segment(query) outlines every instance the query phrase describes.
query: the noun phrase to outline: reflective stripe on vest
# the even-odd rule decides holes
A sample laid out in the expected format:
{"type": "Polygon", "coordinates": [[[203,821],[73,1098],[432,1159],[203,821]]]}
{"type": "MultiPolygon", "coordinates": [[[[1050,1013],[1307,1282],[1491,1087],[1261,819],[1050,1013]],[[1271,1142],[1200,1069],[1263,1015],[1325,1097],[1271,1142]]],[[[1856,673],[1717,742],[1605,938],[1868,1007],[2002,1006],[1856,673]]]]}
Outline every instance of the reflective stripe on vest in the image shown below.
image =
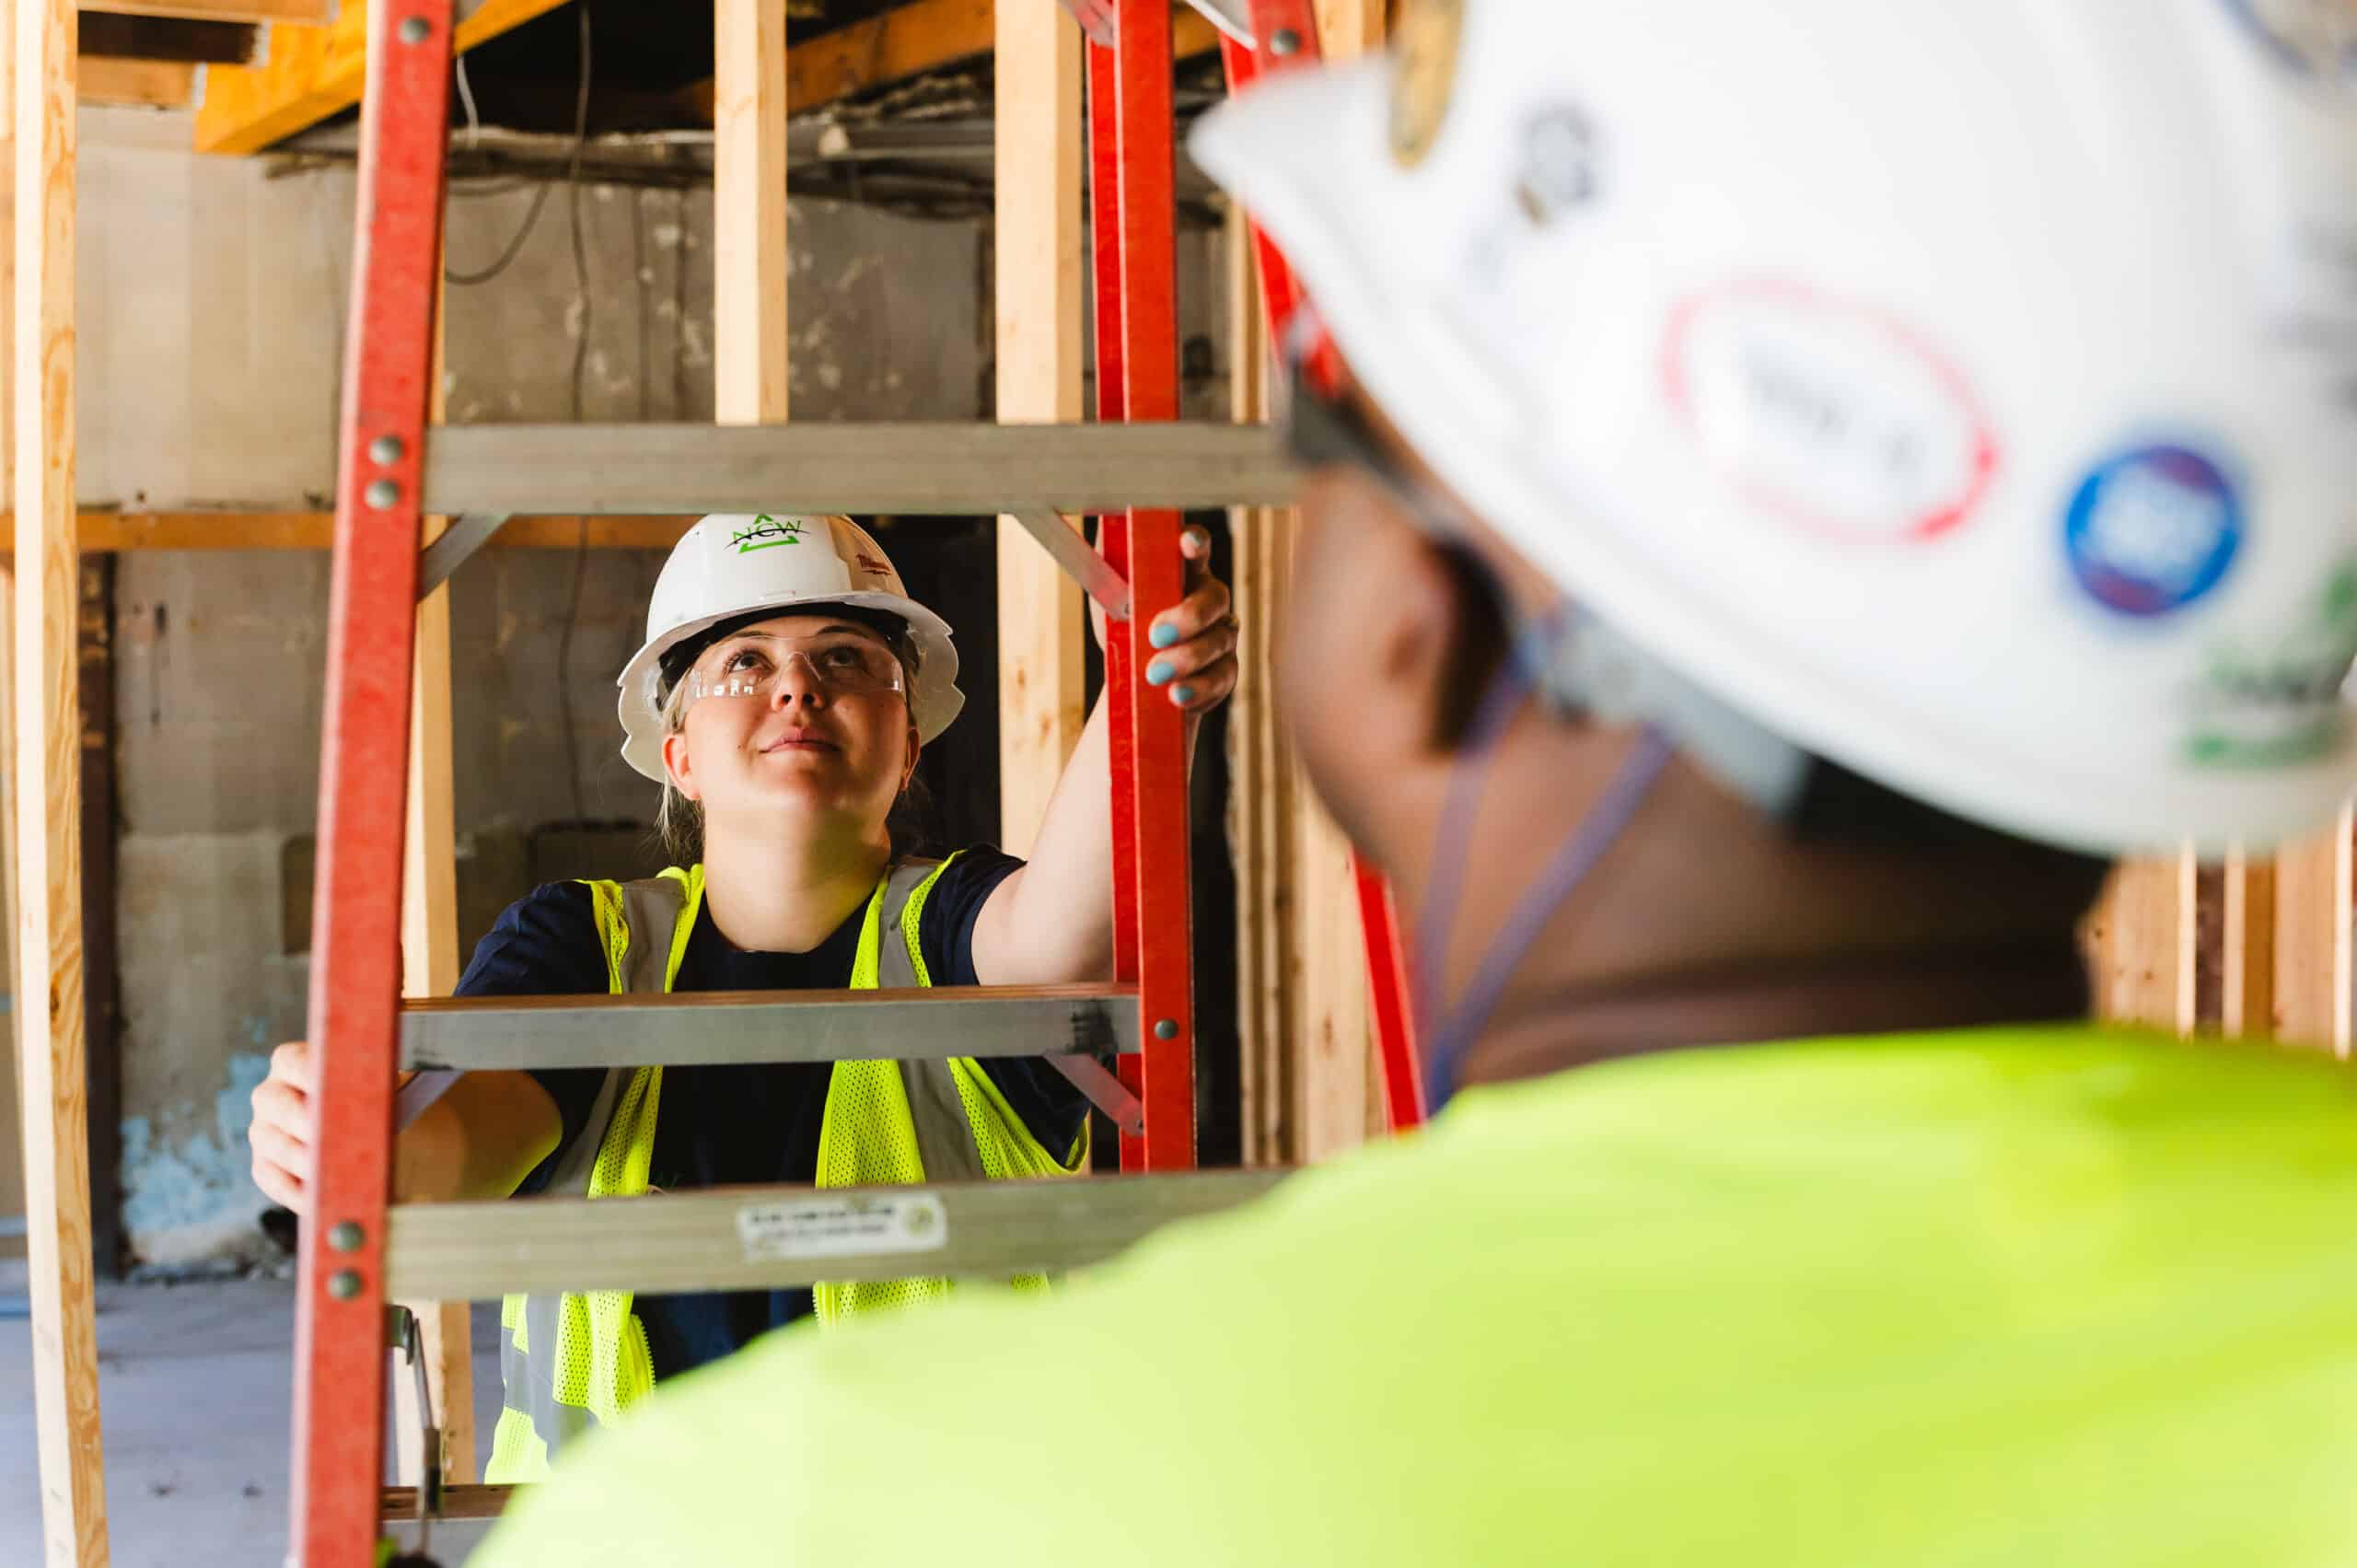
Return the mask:
{"type": "MultiPolygon", "coordinates": [[[[837,1062],[831,1069],[817,1159],[819,1188],[1072,1175],[1086,1156],[1086,1131],[1062,1159],[1039,1144],[976,1062],[958,1060],[837,1062]]],[[[583,1430],[612,1421],[653,1389],[655,1373],[629,1290],[507,1296],[502,1311],[503,1407],[485,1478],[493,1484],[542,1479],[554,1451],[583,1430]]],[[[613,993],[668,993],[673,986],[702,903],[703,869],[699,865],[633,883],[589,882],[613,993]]],[[[647,1191],[663,1069],[610,1069],[579,1133],[561,1151],[546,1191],[552,1195],[623,1196],[647,1191]]],[[[891,868],[870,898],[849,983],[852,989],[931,987],[918,935],[924,901],[948,863],[908,862],[891,868]]],[[[941,1296],[952,1288],[946,1279],[817,1284],[813,1298],[820,1322],[941,1296]]],[[[1045,1278],[1032,1274],[1009,1282],[1017,1289],[1042,1289],[1045,1278]]]]}

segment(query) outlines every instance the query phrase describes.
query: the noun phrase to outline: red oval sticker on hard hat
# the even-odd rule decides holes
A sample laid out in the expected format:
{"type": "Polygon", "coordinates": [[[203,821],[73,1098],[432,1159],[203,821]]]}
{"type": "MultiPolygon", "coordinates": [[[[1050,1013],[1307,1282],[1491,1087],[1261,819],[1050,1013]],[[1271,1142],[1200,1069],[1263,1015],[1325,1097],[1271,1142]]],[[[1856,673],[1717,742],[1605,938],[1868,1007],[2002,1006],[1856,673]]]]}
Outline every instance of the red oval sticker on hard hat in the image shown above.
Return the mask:
{"type": "Polygon", "coordinates": [[[1814,532],[1849,540],[1908,541],[1934,538],[1971,517],[1988,494],[1999,463],[1998,443],[1979,399],[1957,368],[1906,323],[1884,312],[1840,300],[1804,285],[1755,279],[1691,296],[1673,312],[1663,360],[1668,395],[1713,465],[1748,505],[1814,532]]]}

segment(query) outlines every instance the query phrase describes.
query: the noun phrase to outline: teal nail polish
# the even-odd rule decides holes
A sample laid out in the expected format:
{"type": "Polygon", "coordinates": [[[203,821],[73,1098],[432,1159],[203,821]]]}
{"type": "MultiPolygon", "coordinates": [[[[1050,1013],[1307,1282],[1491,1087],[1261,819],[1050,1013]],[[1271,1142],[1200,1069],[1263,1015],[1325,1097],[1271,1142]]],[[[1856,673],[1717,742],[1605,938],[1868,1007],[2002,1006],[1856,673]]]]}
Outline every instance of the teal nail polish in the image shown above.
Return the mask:
{"type": "Polygon", "coordinates": [[[1157,624],[1151,629],[1150,637],[1151,645],[1157,649],[1167,648],[1177,644],[1181,639],[1176,627],[1167,623],[1157,624]]]}
{"type": "Polygon", "coordinates": [[[1189,684],[1182,684],[1173,689],[1171,695],[1174,703],[1178,705],[1184,706],[1193,703],[1195,692],[1194,688],[1189,684]]]}
{"type": "Polygon", "coordinates": [[[1150,666],[1146,673],[1146,678],[1150,685],[1160,686],[1166,684],[1173,679],[1176,673],[1174,667],[1167,661],[1157,660],[1150,666]]]}

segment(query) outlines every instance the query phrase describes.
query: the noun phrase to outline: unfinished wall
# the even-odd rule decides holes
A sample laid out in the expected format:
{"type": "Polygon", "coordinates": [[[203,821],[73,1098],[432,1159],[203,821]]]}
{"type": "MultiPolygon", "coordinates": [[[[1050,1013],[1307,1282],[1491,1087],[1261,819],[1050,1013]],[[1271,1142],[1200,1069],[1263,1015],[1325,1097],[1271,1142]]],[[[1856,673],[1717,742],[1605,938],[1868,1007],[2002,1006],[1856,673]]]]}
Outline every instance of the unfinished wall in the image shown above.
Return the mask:
{"type": "MultiPolygon", "coordinates": [[[[295,552],[138,552],[123,557],[118,577],[125,1224],[140,1260],[185,1268],[254,1248],[260,1196],[246,1179],[245,1098],[273,1044],[300,1032],[308,978],[309,840],[315,807],[327,560],[295,552]]],[[[273,180],[260,161],[193,159],[179,116],[85,113],[82,494],[87,505],[307,507],[329,494],[352,209],[350,172],[319,170],[273,180]]],[[[642,830],[581,831],[581,824],[649,821],[655,793],[614,755],[613,677],[638,640],[659,554],[531,551],[479,556],[452,584],[455,761],[462,941],[470,944],[504,904],[543,877],[630,869],[646,854],[642,830]]],[[[578,204],[590,272],[586,297],[576,286],[566,192],[556,192],[510,268],[493,282],[450,290],[447,391],[454,422],[708,420],[711,404],[710,195],[587,187],[578,204]]],[[[794,400],[797,418],[973,418],[983,412],[982,229],[830,204],[794,206],[794,400]]],[[[455,193],[447,244],[454,270],[483,267],[517,232],[530,192],[455,193]]]]}

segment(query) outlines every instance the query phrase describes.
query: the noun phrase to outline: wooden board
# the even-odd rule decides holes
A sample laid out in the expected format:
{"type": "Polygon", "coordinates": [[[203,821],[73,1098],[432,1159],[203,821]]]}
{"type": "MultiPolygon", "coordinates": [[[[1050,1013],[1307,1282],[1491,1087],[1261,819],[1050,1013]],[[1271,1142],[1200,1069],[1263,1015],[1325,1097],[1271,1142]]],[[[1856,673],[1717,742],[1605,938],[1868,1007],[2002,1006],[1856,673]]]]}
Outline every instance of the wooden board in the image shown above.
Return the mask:
{"type": "Polygon", "coordinates": [[[77,18],[77,46],[84,62],[100,57],[198,64],[244,65],[254,58],[261,30],[250,25],[225,21],[123,16],[85,11],[77,18]]]}
{"type": "Polygon", "coordinates": [[[2348,1056],[2351,1047],[2352,832],[2357,830],[2347,806],[2330,830],[2282,848],[2276,859],[2275,994],[2275,1034],[2282,1040],[2348,1056]]]}
{"type": "MultiPolygon", "coordinates": [[[[1237,884],[1237,938],[1242,1157],[1247,1165],[1283,1164],[1297,1159],[1292,1086],[1299,1074],[1293,1058],[1288,1001],[1293,903],[1289,855],[1294,838],[1290,754],[1278,721],[1272,684],[1277,609],[1289,577],[1294,514],[1275,508],[1242,507],[1231,509],[1232,591],[1238,625],[1239,681],[1229,705],[1229,835],[1237,884]]],[[[1256,259],[1242,213],[1231,207],[1225,238],[1232,412],[1239,424],[1268,418],[1271,360],[1256,259]]]]}
{"type": "MultiPolygon", "coordinates": [[[[200,152],[226,154],[255,153],[357,104],[364,87],[369,0],[343,0],[330,26],[275,24],[268,29],[259,64],[209,71],[204,99],[197,113],[193,146],[200,152]]],[[[483,0],[456,28],[452,45],[461,52],[554,9],[566,0],[483,0]]]]}
{"type": "MultiPolygon", "coordinates": [[[[998,6],[995,41],[995,285],[996,412],[1001,423],[1075,423],[1083,417],[1082,34],[1072,18],[1053,5],[998,6]]],[[[1014,518],[1001,518],[997,546],[997,602],[999,638],[1001,843],[1011,854],[1027,855],[1086,717],[1086,611],[1078,587],[1014,518]]],[[[991,6],[960,1],[988,15],[991,6]]]]}
{"type": "MultiPolygon", "coordinates": [[[[15,187],[12,0],[0,0],[0,493],[13,507],[14,478],[15,289],[14,194],[15,187]]],[[[15,585],[12,557],[0,564],[0,922],[9,990],[13,993],[17,973],[17,881],[13,637],[15,585]]],[[[24,1157],[21,1143],[20,1063],[14,994],[6,1033],[9,1061],[0,1077],[0,1216],[25,1214],[24,1157]]],[[[20,1237],[1,1256],[20,1256],[25,1244],[20,1237]]],[[[13,544],[13,522],[0,535],[13,544]]]]}
{"type": "Polygon", "coordinates": [[[2222,993],[2219,1022],[2222,1032],[2228,1037],[2267,1038],[2273,1034],[2276,972],[2276,869],[2273,858],[2235,850],[2227,855],[2222,874],[2222,993]]]}
{"type": "MultiPolygon", "coordinates": [[[[785,7],[776,0],[714,0],[715,74],[714,165],[715,419],[725,425],[783,423],[788,413],[786,49],[785,7]]],[[[749,510],[793,504],[764,502],[749,510]]]]}
{"type": "MultiPolygon", "coordinates": [[[[239,513],[228,512],[130,513],[110,510],[83,510],[79,515],[79,549],[85,553],[144,550],[328,550],[331,544],[333,514],[308,512],[239,513]]],[[[586,517],[574,515],[513,517],[484,547],[493,550],[521,549],[575,550],[586,537],[589,548],[668,550],[695,520],[694,515],[586,517]]]]}
{"type": "MultiPolygon", "coordinates": [[[[408,808],[404,842],[403,994],[411,998],[448,996],[460,975],[457,912],[449,586],[445,583],[419,605],[413,661],[408,808]]],[[[438,1419],[444,1475],[452,1482],[471,1482],[478,1474],[469,1303],[404,1301],[419,1321],[419,1350],[427,1376],[427,1396],[438,1419]]],[[[415,1377],[397,1366],[393,1386],[397,1445],[394,1458],[397,1477],[413,1485],[422,1482],[422,1420],[415,1377]]],[[[429,380],[428,419],[438,424],[447,414],[444,321],[437,298],[434,366],[429,380]]],[[[449,526],[447,517],[430,515],[423,519],[421,544],[429,544],[449,526]]]]}
{"type": "MultiPolygon", "coordinates": [[[[1312,1162],[1347,1151],[1384,1127],[1384,1106],[1350,845],[1318,802],[1283,730],[1274,691],[1273,661],[1300,517],[1291,509],[1241,508],[1231,513],[1241,670],[1230,717],[1231,826],[1238,878],[1238,977],[1246,1158],[1253,1164],[1312,1162]]],[[[1271,358],[1255,262],[1240,218],[1231,220],[1227,239],[1234,412],[1240,422],[1260,420],[1269,410],[1271,358]]]]}
{"type": "Polygon", "coordinates": [[[45,1549],[50,1564],[104,1564],[107,1553],[90,1232],[80,916],[75,458],[75,10],[67,0],[14,0],[17,229],[15,423],[16,656],[18,966],[17,982],[29,1236],[33,1376],[45,1549]]]}
{"type": "MultiPolygon", "coordinates": [[[[787,55],[788,112],[805,114],[851,95],[989,54],[997,45],[997,28],[1008,22],[1037,29],[1060,8],[1050,0],[1009,0],[994,8],[993,0],[912,0],[870,18],[792,45],[787,55]]],[[[1174,52],[1181,60],[1207,53],[1217,47],[1218,34],[1200,14],[1183,7],[1174,14],[1174,52]]],[[[680,98],[687,111],[710,122],[714,113],[715,84],[709,80],[686,88],[680,98]]]]}
{"type": "Polygon", "coordinates": [[[2195,1023],[2195,865],[2189,851],[2179,855],[2124,861],[2115,870],[2098,913],[2096,1010],[2104,1019],[2190,1034],[2195,1023]]]}
{"type": "Polygon", "coordinates": [[[193,100],[198,67],[192,64],[94,57],[81,62],[78,101],[92,105],[168,108],[184,108],[193,100]]]}
{"type": "Polygon", "coordinates": [[[337,0],[85,0],[80,8],[85,12],[102,12],[131,16],[180,17],[230,21],[324,25],[335,19],[337,0]]]}

